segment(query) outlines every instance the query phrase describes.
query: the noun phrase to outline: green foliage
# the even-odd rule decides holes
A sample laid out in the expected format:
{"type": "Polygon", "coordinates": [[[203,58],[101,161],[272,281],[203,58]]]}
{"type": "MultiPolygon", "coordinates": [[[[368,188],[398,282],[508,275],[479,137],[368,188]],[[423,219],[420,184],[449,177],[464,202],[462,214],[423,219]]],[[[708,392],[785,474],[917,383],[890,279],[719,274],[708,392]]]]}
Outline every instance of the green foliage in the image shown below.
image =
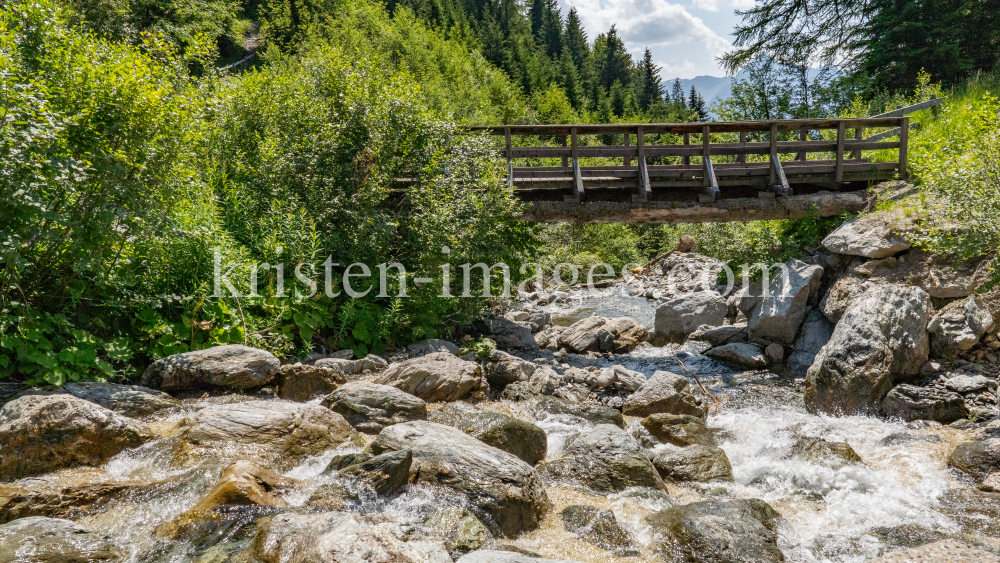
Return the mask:
{"type": "Polygon", "coordinates": [[[496,343],[491,339],[482,337],[474,340],[468,343],[460,350],[459,355],[464,355],[471,352],[476,354],[479,357],[488,357],[492,351],[496,349],[496,343]]]}

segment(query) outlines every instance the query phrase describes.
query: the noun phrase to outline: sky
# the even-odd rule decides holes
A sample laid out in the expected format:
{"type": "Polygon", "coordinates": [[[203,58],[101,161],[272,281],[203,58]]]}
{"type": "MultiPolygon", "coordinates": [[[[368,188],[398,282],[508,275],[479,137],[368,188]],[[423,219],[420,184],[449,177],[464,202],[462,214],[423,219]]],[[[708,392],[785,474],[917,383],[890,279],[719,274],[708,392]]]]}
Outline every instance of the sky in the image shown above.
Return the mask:
{"type": "Polygon", "coordinates": [[[634,58],[641,57],[645,48],[649,47],[664,79],[681,78],[685,79],[703,75],[726,76],[715,59],[731,47],[732,31],[741,19],[733,11],[753,7],[753,0],[559,0],[564,16],[571,7],[576,7],[590,41],[616,24],[620,37],[634,58]]]}

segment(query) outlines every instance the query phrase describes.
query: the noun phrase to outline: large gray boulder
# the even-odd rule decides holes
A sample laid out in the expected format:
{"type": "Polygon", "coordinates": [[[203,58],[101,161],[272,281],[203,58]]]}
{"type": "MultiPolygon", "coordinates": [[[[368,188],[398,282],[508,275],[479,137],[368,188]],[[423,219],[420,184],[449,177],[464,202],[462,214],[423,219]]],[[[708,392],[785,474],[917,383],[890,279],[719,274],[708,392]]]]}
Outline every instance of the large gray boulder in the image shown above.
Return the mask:
{"type": "Polygon", "coordinates": [[[619,492],[631,487],[649,487],[664,490],[662,481],[652,464],[643,453],[637,441],[625,431],[611,424],[603,424],[583,433],[567,444],[560,458],[540,464],[539,470],[550,479],[557,482],[566,482],[582,486],[601,493],[619,492]]]}
{"type": "Polygon", "coordinates": [[[50,390],[41,389],[25,391],[20,395],[40,395],[67,394],[94,403],[128,417],[138,417],[145,416],[164,409],[179,406],[181,402],[166,393],[137,385],[129,385],[101,382],[81,382],[77,383],[68,383],[58,388],[50,390]]]}
{"type": "Polygon", "coordinates": [[[703,419],[707,413],[708,408],[702,399],[694,394],[691,389],[687,378],[667,371],[657,371],[639,389],[624,401],[622,411],[623,415],[643,417],[658,413],[663,413],[696,416],[703,419]]]}
{"type": "Polygon", "coordinates": [[[320,513],[284,513],[258,521],[256,534],[243,555],[246,559],[263,563],[310,563],[324,561],[332,561],[346,563],[449,563],[453,561],[441,541],[403,541],[391,527],[378,524],[361,515],[348,512],[324,512],[320,513]]]}
{"type": "Polygon", "coordinates": [[[630,533],[619,524],[614,514],[611,510],[582,505],[570,505],[563,509],[561,513],[564,526],[567,531],[577,535],[580,539],[623,557],[627,557],[639,555],[639,550],[635,540],[630,533]]]}
{"type": "Polygon", "coordinates": [[[574,403],[554,397],[540,397],[528,403],[527,407],[530,413],[537,419],[543,419],[550,415],[568,414],[598,424],[612,424],[624,429],[624,420],[621,411],[604,405],[588,403],[574,403]]]}
{"type": "Polygon", "coordinates": [[[40,517],[26,517],[0,526],[0,562],[7,563],[84,563],[124,561],[124,554],[107,539],[88,530],[69,520],[40,517]]]}
{"type": "Polygon", "coordinates": [[[829,341],[833,333],[835,325],[828,320],[824,315],[816,310],[808,312],[801,327],[799,335],[793,344],[793,351],[786,361],[786,365],[790,374],[796,377],[805,377],[808,370],[814,362],[817,354],[829,341]]]}
{"type": "Polygon", "coordinates": [[[281,366],[275,380],[276,394],[281,399],[299,402],[306,402],[328,394],[346,381],[344,376],[340,370],[310,365],[294,364],[281,366]]]}
{"type": "Polygon", "coordinates": [[[697,444],[709,446],[717,446],[713,431],[707,428],[701,418],[688,415],[677,415],[661,413],[648,416],[639,422],[659,443],[670,444],[680,447],[684,447],[697,444]]]}
{"type": "Polygon", "coordinates": [[[714,327],[722,325],[728,312],[728,306],[725,299],[718,293],[714,291],[698,291],[672,298],[657,307],[654,318],[654,333],[650,340],[655,344],[665,342],[681,342],[703,325],[714,327]]]}
{"type": "Polygon", "coordinates": [[[928,331],[931,335],[931,350],[933,357],[951,359],[976,345],[989,328],[993,325],[994,320],[985,302],[981,299],[973,297],[955,301],[945,306],[932,317],[928,326],[928,331]]]}
{"type": "Polygon", "coordinates": [[[535,364],[499,350],[492,350],[482,364],[483,375],[488,383],[492,392],[499,393],[503,391],[506,386],[515,383],[529,381],[537,368],[535,364]]]}
{"type": "Polygon", "coordinates": [[[0,410],[0,480],[12,480],[76,466],[100,466],[124,449],[136,447],[152,439],[153,434],[147,425],[91,402],[64,394],[50,395],[27,395],[6,403],[0,410]]]}
{"type": "Polygon", "coordinates": [[[770,280],[765,292],[761,287],[761,297],[748,320],[748,332],[750,337],[779,343],[783,345],[791,345],[806,314],[810,297],[816,292],[823,274],[823,267],[810,265],[795,259],[791,259],[783,264],[788,273],[787,282],[783,273],[770,280]]]}
{"type": "Polygon", "coordinates": [[[457,355],[460,351],[460,347],[453,343],[439,339],[427,339],[408,345],[406,348],[407,352],[410,357],[423,356],[431,353],[446,352],[457,355]]]}
{"type": "Polygon", "coordinates": [[[477,363],[464,360],[450,353],[438,352],[415,358],[391,366],[378,378],[378,383],[394,387],[430,402],[438,402],[457,401],[482,386],[483,380],[481,368],[477,363]]]}
{"type": "Polygon", "coordinates": [[[875,219],[860,219],[847,222],[831,233],[822,242],[823,246],[835,253],[878,259],[888,257],[908,249],[912,246],[904,237],[894,233],[888,225],[875,219]]]}
{"type": "Polygon", "coordinates": [[[487,444],[512,454],[533,466],[546,457],[547,439],[544,431],[536,425],[499,413],[482,411],[472,406],[456,403],[432,412],[429,417],[430,421],[455,427],[487,444]]]}
{"type": "Polygon", "coordinates": [[[465,495],[473,512],[492,533],[515,538],[519,533],[536,529],[550,504],[538,473],[529,465],[514,455],[488,445],[453,427],[426,421],[414,421],[386,427],[369,447],[372,454],[409,449],[413,455],[410,483],[442,485],[465,495]]]}
{"type": "Polygon", "coordinates": [[[948,424],[969,416],[969,411],[964,402],[962,396],[956,393],[930,387],[922,387],[906,384],[901,384],[893,388],[883,400],[880,407],[883,415],[890,418],[899,418],[907,422],[917,420],[928,420],[948,424]]]}
{"type": "Polygon", "coordinates": [[[559,345],[578,353],[591,352],[627,353],[646,340],[648,333],[645,327],[628,317],[608,318],[594,316],[576,322],[559,335],[559,345]]]}
{"type": "Polygon", "coordinates": [[[313,362],[313,366],[336,370],[346,375],[357,376],[367,373],[379,373],[385,371],[389,365],[386,360],[376,355],[370,354],[364,358],[358,359],[351,359],[351,357],[339,357],[339,352],[332,356],[318,359],[313,362]]]}
{"type": "Polygon", "coordinates": [[[847,276],[839,279],[828,288],[819,305],[821,311],[832,323],[837,323],[846,311],[849,305],[863,294],[871,284],[863,279],[852,276],[847,276]]]}
{"type": "Polygon", "coordinates": [[[361,432],[369,434],[378,434],[385,426],[416,420],[425,420],[427,416],[426,402],[415,396],[390,386],[366,382],[350,382],[341,386],[322,400],[321,404],[344,417],[351,426],[361,432]]]}
{"type": "Polygon", "coordinates": [[[788,453],[787,457],[829,467],[834,469],[838,469],[855,464],[863,464],[863,460],[847,442],[831,442],[822,438],[814,437],[801,437],[794,443],[788,453]]]}
{"type": "Polygon", "coordinates": [[[1000,438],[994,437],[961,443],[948,458],[948,465],[969,475],[979,484],[991,475],[1000,472],[1000,438]]]}
{"type": "Polygon", "coordinates": [[[768,360],[760,346],[752,343],[739,342],[735,342],[705,350],[704,355],[739,368],[746,369],[761,369],[766,368],[768,364],[768,360]]]}
{"type": "Polygon", "coordinates": [[[508,350],[537,350],[538,346],[528,324],[509,320],[505,318],[487,318],[473,323],[473,331],[494,341],[499,349],[508,350]]]}
{"type": "Polygon", "coordinates": [[[722,449],[714,446],[697,444],[677,449],[665,449],[653,457],[652,462],[662,478],[674,482],[712,482],[717,481],[732,482],[734,478],[731,464],[728,457],[722,449]]]}
{"type": "Polygon", "coordinates": [[[249,389],[261,387],[272,380],[280,368],[280,361],[270,352],[241,345],[232,344],[174,355],[158,360],[146,368],[141,379],[141,384],[148,387],[171,391],[198,389],[218,387],[236,389],[249,389]]]}
{"type": "Polygon", "coordinates": [[[836,327],[830,340],[820,351],[807,373],[805,393],[806,407],[813,412],[819,411],[835,414],[851,414],[877,411],[880,402],[898,380],[906,376],[917,374],[928,357],[929,341],[926,329],[930,308],[929,296],[922,289],[887,284],[873,286],[851,304],[836,327]]]}
{"type": "Polygon", "coordinates": [[[653,529],[653,546],[665,561],[682,561],[690,563],[776,563],[786,561],[777,544],[777,534],[780,516],[770,505],[760,499],[739,499],[726,501],[706,501],[671,507],[647,517],[647,521],[653,529]]]}
{"type": "Polygon", "coordinates": [[[342,444],[350,438],[351,428],[343,416],[317,404],[280,401],[247,401],[240,403],[207,406],[183,421],[181,437],[190,444],[201,447],[214,448],[227,443],[267,460],[283,471],[290,469],[308,457],[321,454],[342,444]]]}

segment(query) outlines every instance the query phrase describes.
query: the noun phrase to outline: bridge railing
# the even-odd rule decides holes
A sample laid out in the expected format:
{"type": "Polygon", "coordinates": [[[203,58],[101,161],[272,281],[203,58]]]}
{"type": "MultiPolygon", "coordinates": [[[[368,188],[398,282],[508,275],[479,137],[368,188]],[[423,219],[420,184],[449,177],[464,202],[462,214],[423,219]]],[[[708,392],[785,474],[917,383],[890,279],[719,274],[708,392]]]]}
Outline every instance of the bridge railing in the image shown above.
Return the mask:
{"type": "Polygon", "coordinates": [[[503,137],[501,152],[507,159],[509,183],[520,192],[535,192],[535,198],[546,199],[561,193],[565,202],[584,202],[588,188],[632,188],[632,201],[645,202],[657,195],[657,199],[695,197],[701,202],[714,202],[726,186],[756,187],[760,198],[792,195],[792,184],[818,185],[838,190],[841,184],[889,179],[906,171],[909,118],[904,116],[868,118],[787,120],[751,122],[538,125],[518,125],[470,128],[503,137]],[[864,151],[899,150],[895,162],[868,162],[863,157],[864,151]],[[898,128],[898,140],[866,139],[864,133],[884,128],[898,128]],[[518,160],[535,162],[535,166],[514,166],[518,160]],[[600,163],[587,165],[583,160],[603,159],[600,163]],[[593,146],[594,139],[608,141],[593,146]]]}

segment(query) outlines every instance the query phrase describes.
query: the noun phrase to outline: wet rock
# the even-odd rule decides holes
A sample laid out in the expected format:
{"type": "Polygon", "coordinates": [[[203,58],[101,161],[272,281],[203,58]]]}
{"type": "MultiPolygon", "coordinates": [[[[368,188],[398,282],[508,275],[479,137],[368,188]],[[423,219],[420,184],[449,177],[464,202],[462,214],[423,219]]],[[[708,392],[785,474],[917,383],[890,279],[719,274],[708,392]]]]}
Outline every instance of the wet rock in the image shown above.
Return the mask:
{"type": "Polygon", "coordinates": [[[544,559],[510,551],[484,550],[479,550],[468,554],[456,561],[455,563],[582,563],[577,561],[544,559]]]}
{"type": "Polygon", "coordinates": [[[364,358],[352,360],[353,359],[338,357],[330,357],[317,360],[313,363],[317,367],[321,367],[336,370],[346,375],[361,375],[365,373],[380,373],[384,371],[388,368],[388,362],[384,359],[375,355],[370,354],[364,358]]]}
{"type": "Polygon", "coordinates": [[[0,485],[0,524],[31,516],[41,516],[74,519],[100,510],[122,495],[126,495],[142,489],[144,485],[131,482],[85,482],[64,486],[56,486],[44,481],[36,483],[22,481],[18,483],[0,485]]]}
{"type": "Polygon", "coordinates": [[[275,401],[249,401],[241,403],[207,406],[183,421],[182,439],[195,446],[212,447],[222,443],[229,443],[245,447],[256,455],[270,458],[277,467],[287,470],[309,457],[336,447],[349,439],[352,429],[343,416],[316,404],[275,401]]]}
{"type": "Polygon", "coordinates": [[[644,418],[640,423],[661,443],[671,444],[680,447],[695,445],[716,446],[716,442],[712,431],[707,428],[701,418],[688,415],[678,415],[662,413],[657,413],[644,418]]]}
{"type": "Polygon", "coordinates": [[[639,551],[636,543],[631,534],[620,525],[611,510],[582,505],[571,505],[563,509],[561,513],[564,526],[567,531],[576,535],[585,541],[622,557],[627,557],[639,555],[639,551]]]}
{"type": "Polygon", "coordinates": [[[799,335],[793,345],[793,352],[788,358],[786,363],[790,374],[796,377],[805,377],[809,368],[814,363],[816,355],[829,341],[834,331],[834,325],[818,311],[812,310],[806,317],[801,327],[799,335]]]}
{"type": "Polygon", "coordinates": [[[360,460],[339,470],[343,474],[359,477],[372,487],[379,495],[388,496],[399,492],[407,485],[412,462],[412,453],[408,450],[397,450],[360,460]]]}
{"type": "Polygon", "coordinates": [[[395,387],[429,402],[438,402],[457,401],[482,385],[483,379],[480,366],[474,362],[463,360],[449,353],[438,352],[411,359],[389,367],[379,379],[378,383],[395,387]]]}
{"type": "Polygon", "coordinates": [[[621,411],[613,408],[597,404],[587,403],[571,403],[555,397],[540,397],[528,404],[529,412],[537,419],[544,419],[550,414],[566,414],[578,417],[597,424],[612,424],[624,429],[624,420],[621,411]]]}
{"type": "Polygon", "coordinates": [[[917,374],[928,356],[929,345],[926,327],[930,304],[927,294],[922,289],[892,285],[879,285],[872,287],[850,305],[835,329],[830,341],[821,349],[807,374],[805,393],[806,406],[812,412],[820,411],[832,414],[848,414],[872,412],[900,377],[917,374]]]}
{"type": "Polygon", "coordinates": [[[714,346],[719,346],[735,342],[741,342],[745,340],[746,334],[746,325],[742,323],[739,324],[711,327],[704,325],[697,331],[689,336],[692,339],[703,340],[714,346]]]}
{"type": "Polygon", "coordinates": [[[699,291],[692,293],[672,298],[657,307],[654,319],[654,332],[650,339],[652,344],[660,344],[668,342],[680,342],[696,331],[702,325],[717,327],[723,324],[728,311],[728,306],[725,299],[715,291],[699,291]]]}
{"type": "Polygon", "coordinates": [[[993,317],[982,299],[971,297],[947,305],[933,316],[927,328],[931,335],[931,353],[938,358],[953,358],[976,345],[980,339],[993,324],[993,317]]]}
{"type": "Polygon", "coordinates": [[[578,353],[591,352],[627,353],[646,340],[648,334],[647,329],[630,318],[624,317],[615,318],[589,317],[573,324],[559,335],[559,344],[578,353]]]}
{"type": "Polygon", "coordinates": [[[544,431],[536,425],[499,413],[482,411],[467,405],[453,404],[431,413],[429,417],[430,421],[455,427],[489,445],[514,455],[533,466],[546,457],[547,441],[544,431]]]}
{"type": "Polygon", "coordinates": [[[423,534],[428,539],[437,539],[443,541],[444,546],[452,557],[459,557],[464,554],[481,548],[490,538],[488,530],[471,512],[464,508],[454,507],[444,507],[431,513],[423,523],[424,527],[433,531],[423,534]]]}
{"type": "Polygon", "coordinates": [[[313,365],[292,364],[281,366],[276,379],[276,393],[279,398],[297,402],[306,402],[330,393],[346,381],[341,372],[335,369],[320,367],[313,365]]]}
{"type": "Polygon", "coordinates": [[[497,345],[498,349],[509,350],[538,350],[538,345],[527,323],[519,323],[503,318],[488,318],[473,322],[473,332],[491,338],[497,345]]]}
{"type": "Polygon", "coordinates": [[[344,512],[327,512],[308,514],[284,513],[260,521],[256,535],[244,556],[260,563],[309,563],[323,561],[332,561],[348,563],[448,563],[451,559],[441,541],[413,541],[405,542],[398,538],[390,523],[372,523],[362,515],[344,512]]]}
{"type": "Polygon", "coordinates": [[[642,452],[638,442],[622,429],[610,424],[602,424],[580,435],[566,445],[561,458],[542,463],[539,467],[540,472],[556,482],[571,482],[601,493],[618,492],[630,487],[650,487],[663,490],[664,486],[656,470],[642,452]]]}
{"type": "Polygon", "coordinates": [[[884,416],[892,418],[900,418],[905,421],[924,420],[931,420],[946,424],[968,417],[969,413],[962,397],[955,393],[931,387],[922,387],[906,384],[902,384],[895,387],[886,395],[881,404],[881,411],[884,416]]]}
{"type": "Polygon", "coordinates": [[[622,412],[626,415],[643,417],[658,413],[662,413],[697,416],[703,419],[707,413],[707,405],[691,391],[687,378],[665,371],[656,371],[652,377],[624,401],[622,412]]]}
{"type": "Polygon", "coordinates": [[[466,496],[471,504],[471,510],[493,533],[508,537],[537,528],[542,517],[549,508],[549,501],[538,475],[533,468],[515,456],[486,444],[455,428],[431,422],[417,421],[385,427],[369,447],[371,453],[378,455],[390,451],[409,449],[414,453],[410,481],[419,484],[436,484],[448,487],[466,496]]]}
{"type": "Polygon", "coordinates": [[[112,411],[94,403],[68,395],[25,396],[6,403],[0,410],[0,480],[12,480],[27,476],[43,474],[58,469],[85,465],[100,466],[124,449],[136,447],[153,438],[153,434],[145,424],[112,411]]]}
{"type": "Polygon", "coordinates": [[[427,405],[422,399],[393,387],[367,382],[351,382],[341,386],[321,401],[322,405],[343,416],[352,427],[367,434],[377,434],[386,426],[416,420],[425,420],[427,416],[427,405]]]}
{"type": "Polygon", "coordinates": [[[862,460],[849,444],[845,442],[830,442],[822,438],[810,437],[803,437],[796,441],[789,452],[788,457],[827,466],[832,468],[837,469],[853,464],[863,464],[862,460]]]}
{"type": "Polygon", "coordinates": [[[946,563],[1000,563],[1000,558],[996,555],[968,545],[955,539],[945,539],[881,557],[872,560],[868,563],[921,563],[925,562],[946,563]]]}
{"type": "Polygon", "coordinates": [[[984,390],[989,388],[990,380],[981,375],[972,376],[964,375],[957,375],[946,380],[944,384],[946,388],[957,393],[965,394],[984,390]]]}
{"type": "Polygon", "coordinates": [[[837,323],[846,311],[848,306],[856,299],[863,295],[869,284],[860,278],[849,276],[838,279],[827,291],[820,303],[820,309],[827,318],[834,323],[837,323]]]}
{"type": "Polygon", "coordinates": [[[646,381],[645,377],[642,373],[629,370],[623,366],[619,365],[615,365],[599,371],[594,377],[588,377],[586,382],[591,388],[600,389],[604,389],[613,388],[628,392],[633,392],[639,389],[646,381]]]}
{"type": "Polygon", "coordinates": [[[270,352],[241,345],[233,344],[173,355],[156,361],[148,367],[143,374],[141,384],[148,387],[171,391],[211,388],[248,389],[257,388],[270,383],[280,368],[280,361],[270,352]]]}
{"type": "Polygon", "coordinates": [[[824,271],[822,267],[803,263],[795,258],[783,263],[788,272],[787,285],[784,275],[778,275],[776,279],[771,280],[766,292],[762,292],[762,298],[749,317],[748,332],[750,337],[776,342],[783,345],[791,345],[806,314],[809,299],[817,290],[824,271]]]}
{"type": "Polygon", "coordinates": [[[545,349],[555,351],[559,350],[560,345],[559,343],[561,335],[566,331],[568,327],[558,326],[553,326],[543,330],[534,336],[536,344],[540,349],[545,349]]]}
{"type": "Polygon", "coordinates": [[[68,520],[40,517],[27,517],[0,526],[0,562],[21,563],[83,563],[123,561],[125,556],[120,550],[106,539],[68,520]]]}
{"type": "Polygon", "coordinates": [[[57,389],[57,393],[64,393],[94,403],[128,417],[138,417],[145,416],[164,409],[179,406],[180,401],[163,392],[136,385],[126,385],[102,382],[82,382],[78,383],[68,383],[57,389]]]}
{"type": "Polygon", "coordinates": [[[725,501],[703,501],[672,507],[649,516],[647,521],[653,529],[654,547],[666,561],[683,561],[693,563],[772,563],[786,561],[777,544],[777,533],[780,516],[771,506],[759,499],[740,499],[725,501]]]}
{"type": "Polygon", "coordinates": [[[979,484],[978,489],[985,492],[1000,493],[1000,471],[991,474],[981,483],[979,484]]]}
{"type": "Polygon", "coordinates": [[[748,369],[763,369],[767,367],[768,361],[760,347],[755,344],[749,343],[737,342],[709,349],[704,352],[704,355],[739,368],[748,369]]]}
{"type": "Polygon", "coordinates": [[[458,354],[461,348],[457,345],[447,341],[439,339],[427,339],[408,345],[406,348],[410,357],[415,357],[440,352],[445,352],[453,354],[458,354]]]}
{"type": "Polygon", "coordinates": [[[764,354],[769,364],[778,364],[782,362],[784,358],[784,347],[780,344],[773,342],[765,346],[764,354]]]}
{"type": "Polygon", "coordinates": [[[713,446],[696,444],[675,450],[664,450],[653,457],[652,462],[663,479],[675,482],[711,482],[716,481],[733,482],[732,466],[723,449],[713,446]]]}
{"type": "Polygon", "coordinates": [[[990,438],[986,439],[970,441],[958,445],[948,459],[948,465],[969,475],[978,483],[984,482],[990,474],[1000,471],[1000,438],[990,438]]]}
{"type": "Polygon", "coordinates": [[[492,350],[482,365],[482,372],[492,391],[498,393],[502,392],[509,384],[529,381],[537,368],[535,364],[499,350],[492,350]]]}
{"type": "Polygon", "coordinates": [[[237,506],[283,507],[288,503],[277,494],[283,489],[289,489],[298,484],[296,480],[284,477],[247,461],[238,461],[225,469],[218,483],[191,508],[170,521],[156,528],[157,537],[177,540],[181,538],[199,545],[212,544],[226,533],[233,531],[231,526],[243,524],[238,516],[234,519],[234,511],[226,509],[237,506]]]}
{"type": "Polygon", "coordinates": [[[892,446],[907,445],[919,443],[939,443],[943,441],[939,436],[932,434],[916,434],[904,432],[890,434],[880,441],[880,445],[885,446],[892,446]]]}
{"type": "Polygon", "coordinates": [[[888,257],[910,248],[910,243],[902,236],[894,233],[884,222],[861,219],[847,222],[826,237],[822,242],[823,246],[835,253],[878,259],[888,257]]]}

